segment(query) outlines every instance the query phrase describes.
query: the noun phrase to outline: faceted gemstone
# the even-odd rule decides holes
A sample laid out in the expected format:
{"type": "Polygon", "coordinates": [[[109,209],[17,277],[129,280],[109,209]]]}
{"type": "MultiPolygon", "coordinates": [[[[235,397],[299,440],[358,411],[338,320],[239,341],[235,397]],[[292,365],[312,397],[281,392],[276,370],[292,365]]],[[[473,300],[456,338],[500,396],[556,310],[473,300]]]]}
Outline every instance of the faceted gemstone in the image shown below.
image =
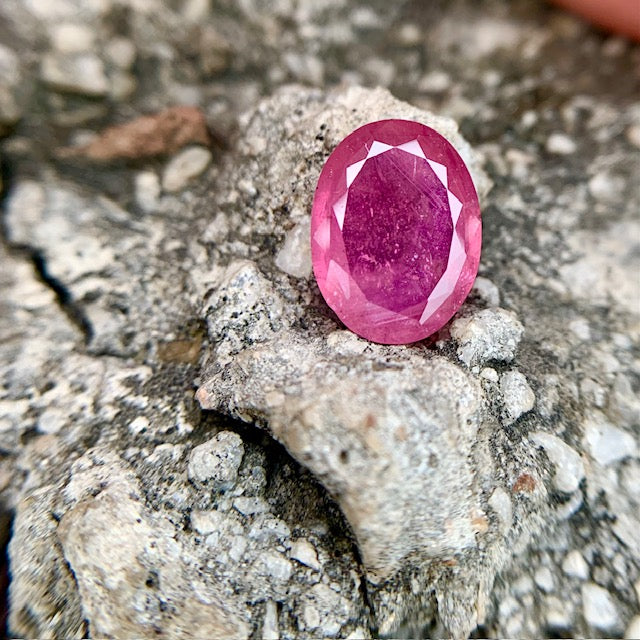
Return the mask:
{"type": "Polygon", "coordinates": [[[364,338],[386,344],[403,344],[420,340],[439,330],[457,311],[469,293],[478,270],[481,244],[481,222],[478,198],[470,175],[462,159],[450,143],[433,129],[416,122],[400,120],[383,120],[365,125],[347,136],[330,155],[320,175],[313,205],[311,224],[311,243],[314,274],[324,299],[348,328],[364,338]]]}

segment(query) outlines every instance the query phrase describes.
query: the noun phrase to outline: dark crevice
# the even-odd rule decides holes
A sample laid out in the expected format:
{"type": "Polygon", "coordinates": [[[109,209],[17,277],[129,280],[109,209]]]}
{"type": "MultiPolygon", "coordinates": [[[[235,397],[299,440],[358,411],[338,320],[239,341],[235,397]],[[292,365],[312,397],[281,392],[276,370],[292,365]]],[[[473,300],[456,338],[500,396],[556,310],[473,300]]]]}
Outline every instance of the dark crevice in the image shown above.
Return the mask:
{"type": "Polygon", "coordinates": [[[80,305],[76,303],[67,287],[58,279],[48,272],[46,260],[41,251],[28,247],[20,247],[18,248],[27,253],[33,264],[39,279],[54,292],[59,306],[69,319],[83,334],[85,344],[89,344],[94,336],[94,331],[92,325],[84,311],[80,305]]]}
{"type": "Polygon", "coordinates": [[[11,514],[5,511],[0,513],[0,638],[4,638],[8,637],[8,597],[9,577],[8,554],[8,544],[10,536],[11,526],[11,514]]]}

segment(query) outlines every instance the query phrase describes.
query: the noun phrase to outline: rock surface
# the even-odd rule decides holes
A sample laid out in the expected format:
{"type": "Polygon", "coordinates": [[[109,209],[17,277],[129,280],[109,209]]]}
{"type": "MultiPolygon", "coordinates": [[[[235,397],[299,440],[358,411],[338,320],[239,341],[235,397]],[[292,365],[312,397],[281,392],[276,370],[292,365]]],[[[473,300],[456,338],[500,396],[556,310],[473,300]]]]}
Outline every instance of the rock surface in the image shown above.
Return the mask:
{"type": "Polygon", "coordinates": [[[599,637],[634,633],[639,609],[639,364],[638,212],[638,47],[608,38],[551,9],[524,2],[399,3],[289,0],[181,3],[60,0],[45,2],[8,0],[0,5],[0,149],[4,190],[0,285],[0,505],[12,515],[10,633],[27,637],[204,635],[261,638],[406,636],[559,637],[599,637]],[[315,180],[328,153],[355,125],[393,115],[437,124],[469,160],[483,201],[484,241],[480,279],[458,316],[435,339],[406,348],[368,344],[343,329],[321,300],[310,274],[306,233],[315,180]],[[176,191],[161,188],[162,169],[180,157],[175,137],[214,148],[176,191]],[[178,105],[196,115],[189,132],[168,119],[153,137],[154,116],[178,105]],[[53,151],[64,147],[83,149],[100,164],[53,151]],[[120,147],[121,125],[140,137],[120,147]]]}

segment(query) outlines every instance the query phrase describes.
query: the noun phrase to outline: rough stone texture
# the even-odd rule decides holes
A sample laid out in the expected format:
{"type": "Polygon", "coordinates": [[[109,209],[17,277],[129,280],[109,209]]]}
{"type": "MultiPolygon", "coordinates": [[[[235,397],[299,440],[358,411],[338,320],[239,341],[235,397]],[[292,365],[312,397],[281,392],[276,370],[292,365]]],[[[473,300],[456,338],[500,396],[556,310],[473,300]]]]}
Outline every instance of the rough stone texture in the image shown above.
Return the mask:
{"type": "Polygon", "coordinates": [[[500,0],[447,3],[247,0],[240,3],[85,0],[7,0],[0,4],[0,115],[4,224],[0,258],[0,504],[14,514],[10,630],[21,636],[185,635],[199,625],[210,635],[293,638],[303,635],[363,638],[381,631],[413,637],[467,634],[486,637],[600,637],[633,633],[639,609],[638,389],[640,340],[638,270],[639,49],[536,3],[500,0]],[[330,149],[356,124],[390,115],[425,118],[429,110],[461,145],[447,118],[457,120],[483,196],[484,244],[480,280],[458,316],[435,340],[403,349],[372,346],[344,331],[323,304],[309,273],[304,237],[315,180],[330,149]],[[210,166],[177,194],[162,192],[156,160],[96,166],[54,154],[55,148],[89,145],[99,131],[178,105],[200,106],[216,141],[210,166]],[[101,86],[47,84],[39,82],[47,58],[59,65],[87,58],[102,72],[101,86]],[[503,376],[515,370],[524,376],[536,404],[504,423],[503,376]],[[188,478],[197,448],[213,441],[224,487],[188,478]],[[201,400],[250,424],[199,409],[195,389],[201,400]],[[353,86],[386,86],[405,103],[353,86]],[[215,438],[224,432],[238,436],[228,448],[215,438]],[[278,89],[293,81],[317,87],[278,89]]]}

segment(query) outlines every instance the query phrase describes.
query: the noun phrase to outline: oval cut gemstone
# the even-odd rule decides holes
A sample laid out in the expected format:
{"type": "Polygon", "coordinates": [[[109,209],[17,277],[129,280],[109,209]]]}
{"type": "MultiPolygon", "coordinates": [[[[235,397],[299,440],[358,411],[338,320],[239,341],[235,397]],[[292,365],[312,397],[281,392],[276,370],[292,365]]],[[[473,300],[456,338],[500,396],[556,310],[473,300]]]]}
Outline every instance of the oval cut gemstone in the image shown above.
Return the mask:
{"type": "Polygon", "coordinates": [[[371,341],[388,344],[403,344],[418,341],[438,331],[458,310],[469,293],[477,274],[481,245],[481,220],[478,198],[469,172],[460,156],[449,142],[434,130],[420,123],[402,120],[384,120],[364,125],[347,136],[330,155],[321,173],[314,198],[311,222],[311,247],[314,273],[324,299],[350,330],[371,341]]]}

